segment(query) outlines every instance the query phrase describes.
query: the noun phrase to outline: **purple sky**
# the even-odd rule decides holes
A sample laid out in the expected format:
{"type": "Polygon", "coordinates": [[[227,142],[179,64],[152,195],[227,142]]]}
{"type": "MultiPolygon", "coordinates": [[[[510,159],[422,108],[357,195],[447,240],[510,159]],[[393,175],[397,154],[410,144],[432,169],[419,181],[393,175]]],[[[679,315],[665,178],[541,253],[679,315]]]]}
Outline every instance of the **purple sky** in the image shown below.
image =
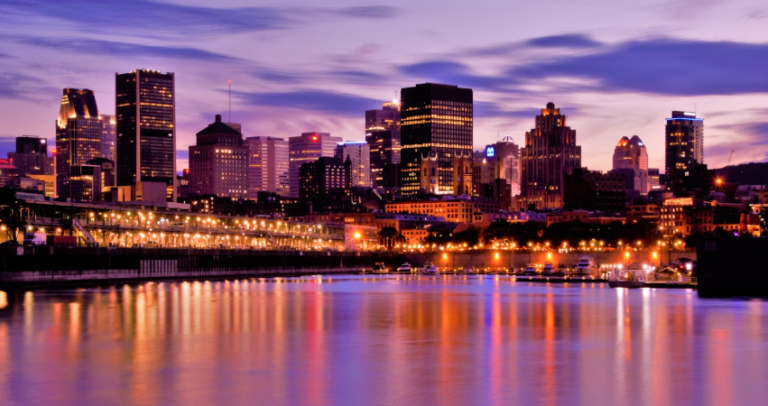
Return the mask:
{"type": "Polygon", "coordinates": [[[233,121],[243,123],[243,135],[289,137],[308,131],[325,131],[352,141],[364,139],[364,111],[393,98],[400,88],[429,81],[455,84],[475,90],[475,146],[479,148],[507,132],[521,145],[537,111],[551,100],[566,114],[584,151],[583,164],[593,169],[610,170],[613,148],[622,136],[639,135],[648,147],[651,166],[663,168],[664,123],[672,110],[696,110],[705,120],[705,162],[712,167],[724,166],[734,149],[733,163],[768,160],[768,6],[764,0],[594,1],[505,2],[481,0],[404,1],[393,0],[383,3],[331,0],[323,2],[298,1],[273,3],[244,0],[123,1],[105,0],[2,0],[0,18],[0,157],[12,148],[13,137],[27,134],[53,138],[62,87],[94,89],[101,113],[114,112],[114,73],[141,68],[176,72],[179,168],[187,167],[186,150],[196,134],[220,113],[227,118],[227,79],[233,80],[233,121]]]}

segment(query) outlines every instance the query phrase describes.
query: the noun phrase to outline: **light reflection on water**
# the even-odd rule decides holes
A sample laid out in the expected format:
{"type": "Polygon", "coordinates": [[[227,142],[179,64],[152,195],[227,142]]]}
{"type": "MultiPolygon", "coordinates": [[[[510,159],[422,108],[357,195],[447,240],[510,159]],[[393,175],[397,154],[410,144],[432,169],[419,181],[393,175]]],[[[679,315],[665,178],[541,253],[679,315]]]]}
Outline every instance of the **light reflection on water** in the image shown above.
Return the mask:
{"type": "Polygon", "coordinates": [[[0,405],[199,405],[228,404],[301,405],[500,405],[504,404],[661,405],[763,405],[768,397],[768,345],[767,302],[758,301],[701,301],[694,292],[683,290],[626,290],[591,284],[544,285],[517,282],[504,277],[344,277],[147,284],[112,288],[0,293],[5,306],[0,307],[0,405]]]}

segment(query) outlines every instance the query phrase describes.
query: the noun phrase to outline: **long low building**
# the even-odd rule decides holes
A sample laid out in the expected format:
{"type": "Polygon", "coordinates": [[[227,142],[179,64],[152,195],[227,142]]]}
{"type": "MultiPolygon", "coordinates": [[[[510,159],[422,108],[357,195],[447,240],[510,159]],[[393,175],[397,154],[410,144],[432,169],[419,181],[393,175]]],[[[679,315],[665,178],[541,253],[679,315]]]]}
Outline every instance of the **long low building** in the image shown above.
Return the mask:
{"type": "Polygon", "coordinates": [[[472,223],[475,213],[493,213],[499,210],[498,204],[485,199],[453,198],[444,198],[437,200],[402,201],[387,203],[385,207],[386,213],[397,214],[419,214],[444,217],[448,222],[463,223],[472,223]]]}

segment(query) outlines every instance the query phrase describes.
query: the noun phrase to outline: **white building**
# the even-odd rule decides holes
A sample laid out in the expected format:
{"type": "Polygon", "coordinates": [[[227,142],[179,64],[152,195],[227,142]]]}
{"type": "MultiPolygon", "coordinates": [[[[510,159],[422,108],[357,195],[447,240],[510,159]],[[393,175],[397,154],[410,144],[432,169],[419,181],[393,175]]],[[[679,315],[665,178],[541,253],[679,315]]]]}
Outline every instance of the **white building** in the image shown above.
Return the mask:
{"type": "Polygon", "coordinates": [[[352,163],[351,170],[351,176],[350,187],[371,187],[370,146],[365,142],[342,142],[337,144],[335,154],[336,157],[344,161],[349,157],[352,163]]]}

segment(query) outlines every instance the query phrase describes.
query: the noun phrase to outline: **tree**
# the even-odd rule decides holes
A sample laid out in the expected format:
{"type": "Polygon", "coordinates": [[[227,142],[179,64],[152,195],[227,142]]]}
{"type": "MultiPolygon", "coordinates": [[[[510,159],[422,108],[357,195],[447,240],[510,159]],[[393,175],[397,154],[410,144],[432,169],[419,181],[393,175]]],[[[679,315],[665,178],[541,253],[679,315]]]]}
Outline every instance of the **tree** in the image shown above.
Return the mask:
{"type": "Polygon", "coordinates": [[[391,250],[398,238],[399,234],[396,228],[389,226],[381,228],[378,234],[379,240],[379,244],[386,246],[387,248],[391,250]]]}

